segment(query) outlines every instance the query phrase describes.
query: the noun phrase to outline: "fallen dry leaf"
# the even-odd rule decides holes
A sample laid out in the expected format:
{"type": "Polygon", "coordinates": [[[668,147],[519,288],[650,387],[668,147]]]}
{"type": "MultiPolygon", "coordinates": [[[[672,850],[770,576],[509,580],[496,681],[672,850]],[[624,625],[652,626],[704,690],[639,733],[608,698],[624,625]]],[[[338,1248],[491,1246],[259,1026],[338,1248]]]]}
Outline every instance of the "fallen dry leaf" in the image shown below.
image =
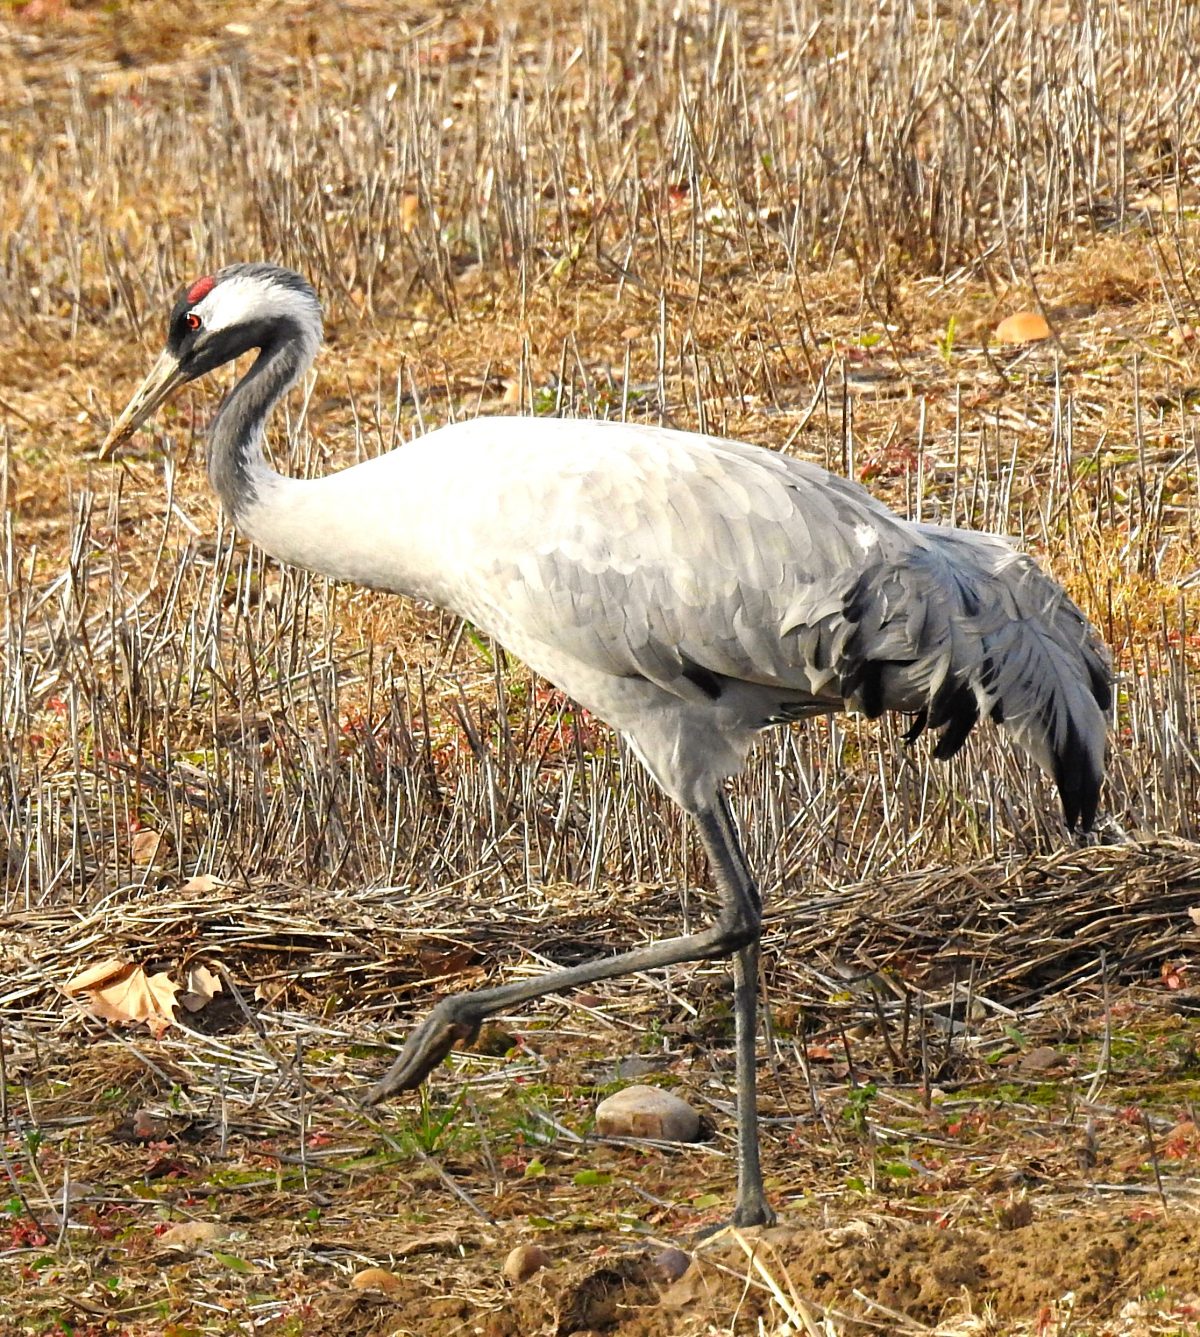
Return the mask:
{"type": "Polygon", "coordinates": [[[1040,341],[1049,337],[1051,332],[1048,324],[1041,313],[1026,311],[1016,313],[1005,318],[996,327],[994,337],[998,343],[1019,343],[1040,341]]]}
{"type": "Polygon", "coordinates": [[[135,968],[133,963],[119,958],[108,958],[76,974],[63,985],[64,992],[70,995],[91,989],[126,976],[135,968]]]}
{"type": "Polygon", "coordinates": [[[158,1238],[158,1243],[162,1246],[179,1249],[196,1249],[223,1238],[228,1234],[226,1228],[214,1222],[194,1221],[183,1221],[168,1227],[158,1238]]]}
{"type": "Polygon", "coordinates": [[[453,1229],[435,1230],[391,1242],[388,1251],[395,1257],[400,1258],[422,1253],[437,1252],[455,1252],[459,1249],[460,1237],[459,1231],[453,1229]]]}
{"type": "Polygon", "coordinates": [[[164,971],[148,977],[142,966],[109,961],[101,964],[106,968],[102,974],[99,966],[74,977],[63,989],[69,994],[86,993],[88,1010],[98,1018],[118,1022],[144,1022],[156,1038],[160,1037],[174,1021],[173,1008],[178,987],[164,971]],[[100,982],[80,983],[99,975],[100,982]]]}
{"type": "Polygon", "coordinates": [[[221,980],[202,964],[198,964],[189,969],[185,984],[178,994],[177,1001],[190,1012],[197,1012],[207,1005],[223,987],[221,980]]]}
{"type": "Polygon", "coordinates": [[[131,857],[134,864],[143,865],[148,865],[153,863],[157,857],[163,844],[163,838],[161,834],[155,831],[146,829],[135,832],[131,840],[131,857]]]}
{"type": "Polygon", "coordinates": [[[1200,1148],[1200,1132],[1193,1121],[1187,1120],[1175,1125],[1165,1136],[1162,1147],[1162,1155],[1171,1159],[1186,1159],[1196,1155],[1200,1148]]]}
{"type": "Polygon", "coordinates": [[[286,994],[288,986],[286,982],[265,982],[256,986],[254,992],[255,1001],[264,1003],[268,1006],[272,1006],[276,1000],[286,994]]]}
{"type": "Polygon", "coordinates": [[[210,873],[203,873],[195,876],[187,880],[179,889],[182,894],[209,894],[219,889],[224,885],[220,880],[210,873]]]}

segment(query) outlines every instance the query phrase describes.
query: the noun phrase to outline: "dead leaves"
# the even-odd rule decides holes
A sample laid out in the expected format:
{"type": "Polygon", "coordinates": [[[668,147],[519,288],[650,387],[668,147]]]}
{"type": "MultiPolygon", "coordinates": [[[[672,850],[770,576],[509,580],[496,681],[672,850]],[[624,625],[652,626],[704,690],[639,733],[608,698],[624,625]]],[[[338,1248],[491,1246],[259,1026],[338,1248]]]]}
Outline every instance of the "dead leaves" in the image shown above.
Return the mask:
{"type": "Polygon", "coordinates": [[[160,1038],[174,1021],[173,1008],[178,987],[164,971],[149,976],[141,966],[116,958],[110,958],[73,976],[63,987],[68,996],[85,995],[87,1009],[98,1018],[116,1022],[144,1022],[156,1038],[160,1038]]]}
{"type": "Polygon", "coordinates": [[[196,1220],[179,1222],[166,1228],[158,1237],[159,1246],[186,1251],[192,1251],[203,1248],[227,1236],[228,1232],[227,1228],[217,1223],[196,1220]]]}
{"type": "Polygon", "coordinates": [[[175,1021],[175,1007],[178,1002],[190,1012],[200,1011],[222,989],[220,980],[201,963],[190,967],[183,986],[175,982],[165,970],[149,975],[141,965],[118,958],[108,958],[78,973],[62,986],[67,997],[79,998],[85,1007],[97,1018],[117,1023],[145,1024],[155,1038],[160,1038],[175,1021]]]}
{"type": "Polygon", "coordinates": [[[130,849],[131,859],[134,864],[140,866],[152,865],[156,862],[160,853],[164,851],[164,838],[161,833],[148,829],[140,829],[131,836],[130,849]]]}
{"type": "MultiPolygon", "coordinates": [[[[195,962],[187,967],[181,982],[165,970],[150,974],[142,965],[114,955],[80,970],[61,986],[65,995],[77,999],[94,1017],[115,1023],[144,1024],[155,1038],[160,1038],[177,1020],[176,1009],[179,1005],[189,1013],[195,1013],[207,1006],[222,989],[221,980],[203,963],[195,962]]],[[[161,841],[158,834],[148,830],[140,830],[134,834],[134,862],[151,862],[157,855],[161,841]],[[141,837],[149,837],[155,842],[152,850],[148,839],[139,850],[137,843],[141,837]]],[[[187,880],[180,889],[181,893],[208,898],[225,885],[211,873],[202,873],[187,880]]]]}
{"type": "Polygon", "coordinates": [[[223,987],[219,978],[210,971],[202,964],[197,964],[189,969],[186,982],[178,997],[179,1003],[190,1012],[197,1012],[211,1002],[216,993],[221,991],[223,987]]]}
{"type": "Polygon", "coordinates": [[[179,889],[181,895],[195,894],[200,895],[209,895],[216,892],[226,884],[212,874],[206,873],[197,875],[187,880],[179,889]]]}

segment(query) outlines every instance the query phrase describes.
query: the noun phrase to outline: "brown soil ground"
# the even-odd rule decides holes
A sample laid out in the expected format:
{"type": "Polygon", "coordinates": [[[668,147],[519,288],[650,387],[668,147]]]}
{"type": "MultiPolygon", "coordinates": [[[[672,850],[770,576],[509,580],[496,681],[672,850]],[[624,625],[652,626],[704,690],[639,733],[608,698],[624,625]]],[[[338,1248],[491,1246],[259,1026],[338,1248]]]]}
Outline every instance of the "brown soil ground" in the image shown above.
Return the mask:
{"type": "MultiPolygon", "coordinates": [[[[9,1092],[36,1109],[38,1133],[10,1134],[4,1158],[18,1193],[0,1241],[11,1265],[0,1299],[14,1332],[37,1334],[56,1322],[84,1334],[228,1333],[313,1334],[665,1337],[758,1332],[1193,1333],[1200,1304],[1200,1138],[1194,1113],[1200,1087],[1193,1018],[1199,1003],[1169,906],[1200,893],[1200,850],[1177,842],[1131,854],[1098,850],[1031,864],[997,882],[983,918],[1009,925],[980,956],[978,995],[1002,1001],[1016,935],[1046,897],[1053,870],[1084,899],[1087,923],[1114,919],[1094,874],[1121,885],[1135,928],[1106,940],[1110,987],[1048,988],[1014,1021],[981,1015],[950,1043],[930,1018],[907,1031],[830,993],[797,1024],[782,1008],[762,1090],[767,1185],[781,1217],[774,1228],[737,1232],[722,1225],[734,1191],[731,1072],[724,972],[716,966],[678,972],[668,999],[634,981],[527,1009],[516,1027],[491,1028],[422,1094],[370,1112],[356,1101],[388,1055],[360,1042],[371,1030],[365,993],[313,1011],[311,989],[331,959],[344,979],[369,980],[382,968],[415,982],[436,967],[462,983],[503,978],[480,949],[479,920],[449,934],[435,929],[440,906],[365,904],[357,912],[378,931],[370,944],[318,899],[307,908],[276,893],[251,910],[223,892],[190,918],[209,941],[221,922],[242,926],[223,963],[247,994],[195,1014],[204,1029],[150,1039],[86,1033],[36,981],[60,973],[54,953],[91,928],[69,917],[43,916],[32,939],[41,966],[16,973],[39,1024],[7,1041],[9,1092]],[[591,1120],[597,1097],[633,1079],[663,1084],[703,1113],[707,1139],[689,1147],[595,1137],[591,1120]],[[525,1243],[545,1249],[548,1266],[514,1285],[502,1273],[508,1251],[525,1243]],[[1133,964],[1165,932],[1175,940],[1167,973],[1133,964]],[[291,903],[291,946],[252,932],[291,903]],[[269,1010],[251,999],[254,981],[293,983],[269,1010]],[[71,1210],[60,1223],[64,1182],[71,1210]]],[[[925,939],[944,922],[970,925],[955,899],[964,883],[978,900],[993,873],[986,864],[909,888],[925,939]]],[[[807,986],[779,949],[778,933],[805,926],[802,908],[778,906],[768,938],[770,992],[793,997],[807,986]]],[[[812,939],[882,950],[849,897],[812,939]]],[[[559,945],[591,941],[597,920],[565,901],[554,908],[559,945]]],[[[945,952],[909,956],[904,979],[914,992],[932,985],[945,952]]],[[[669,918],[669,896],[626,897],[628,924],[669,918]]],[[[160,897],[158,950],[187,922],[160,897]]],[[[139,910],[106,912],[115,945],[139,910]]],[[[904,878],[868,889],[900,905],[904,878]]],[[[6,930],[29,934],[32,918],[16,916],[6,930]]]]}

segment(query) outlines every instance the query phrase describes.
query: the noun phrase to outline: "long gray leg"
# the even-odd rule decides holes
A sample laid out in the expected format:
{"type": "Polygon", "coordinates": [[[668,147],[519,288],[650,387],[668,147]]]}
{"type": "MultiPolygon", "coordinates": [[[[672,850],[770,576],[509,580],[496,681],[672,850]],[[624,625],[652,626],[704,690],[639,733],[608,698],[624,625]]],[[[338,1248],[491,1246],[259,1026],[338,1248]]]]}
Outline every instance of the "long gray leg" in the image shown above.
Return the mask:
{"type": "MultiPolygon", "coordinates": [[[[761,1171],[757,1113],[756,1017],[759,982],[759,935],[738,949],[734,958],[735,1071],[738,1125],[738,1192],[732,1220],[736,1226],[770,1225],[777,1219],[766,1199],[761,1171]]],[[[761,917],[761,900],[744,856],[727,799],[721,795],[714,809],[711,825],[700,819],[700,832],[710,864],[719,884],[727,878],[737,884],[739,901],[752,905],[756,919],[761,917]]]]}
{"type": "Polygon", "coordinates": [[[472,1041],[485,1017],[538,997],[605,979],[694,960],[734,957],[734,997],[738,1131],[738,1193],[732,1221],[739,1226],[769,1224],[776,1219],[764,1196],[759,1155],[756,1092],[756,1019],[761,901],[744,857],[727,800],[720,794],[711,806],[693,812],[718,890],[721,905],[715,924],[699,933],[676,937],[513,984],[446,996],[410,1035],[398,1059],[365,1098],[372,1105],[404,1090],[416,1088],[457,1043],[472,1041]]]}
{"type": "MultiPolygon", "coordinates": [[[[375,1104],[403,1090],[415,1088],[442,1061],[456,1043],[472,1041],[485,1017],[538,997],[605,979],[690,961],[728,957],[758,942],[761,916],[758,895],[745,869],[727,806],[721,798],[714,806],[693,813],[712,866],[721,905],[714,925],[700,932],[651,943],[626,952],[503,986],[450,995],[440,1001],[410,1035],[400,1055],[382,1079],[367,1093],[366,1103],[375,1104]]],[[[751,994],[749,1048],[753,1078],[753,998],[751,994]]],[[[738,1066],[740,1095],[743,1060],[739,1050],[738,1066]]],[[[749,969],[751,985],[756,987],[756,968],[749,969]]],[[[743,1012],[737,1012],[740,1037],[743,1012]]]]}

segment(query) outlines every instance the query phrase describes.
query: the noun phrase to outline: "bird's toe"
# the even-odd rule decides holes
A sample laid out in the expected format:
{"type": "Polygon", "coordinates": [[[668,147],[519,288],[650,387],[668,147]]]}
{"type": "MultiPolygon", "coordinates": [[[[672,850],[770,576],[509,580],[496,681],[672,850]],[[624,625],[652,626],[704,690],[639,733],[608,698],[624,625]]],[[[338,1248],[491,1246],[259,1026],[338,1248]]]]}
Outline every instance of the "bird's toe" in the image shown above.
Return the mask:
{"type": "Polygon", "coordinates": [[[752,1202],[747,1201],[739,1202],[729,1218],[706,1226],[697,1231],[693,1238],[698,1243],[714,1238],[730,1228],[744,1229],[773,1226],[777,1221],[776,1213],[764,1199],[759,1198],[752,1202]]]}
{"type": "Polygon", "coordinates": [[[435,1009],[409,1036],[401,1053],[387,1072],[366,1094],[365,1103],[375,1105],[398,1093],[418,1087],[451,1051],[455,1044],[472,1040],[478,1031],[478,1021],[444,1014],[435,1009]]]}
{"type": "Polygon", "coordinates": [[[731,1224],[739,1228],[760,1227],[769,1227],[776,1223],[778,1216],[762,1196],[756,1195],[747,1200],[739,1201],[736,1205],[731,1218],[731,1224]]]}

